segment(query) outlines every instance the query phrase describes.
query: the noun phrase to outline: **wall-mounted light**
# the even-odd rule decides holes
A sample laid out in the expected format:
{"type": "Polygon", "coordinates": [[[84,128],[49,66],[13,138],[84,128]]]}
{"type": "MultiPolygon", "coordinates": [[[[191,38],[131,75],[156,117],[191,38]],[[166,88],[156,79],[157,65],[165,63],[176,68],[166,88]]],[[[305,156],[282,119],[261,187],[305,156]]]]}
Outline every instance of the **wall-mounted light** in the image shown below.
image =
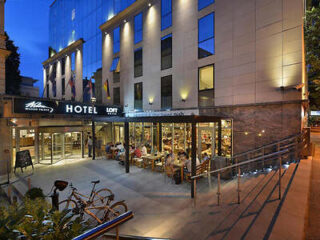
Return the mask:
{"type": "Polygon", "coordinates": [[[265,133],[265,130],[260,131],[263,133],[265,133]]]}
{"type": "Polygon", "coordinates": [[[151,97],[149,99],[149,105],[153,105],[154,99],[155,98],[151,97]]]}
{"type": "Polygon", "coordinates": [[[126,19],[122,22],[126,23],[128,21],[126,19]]]}
{"type": "Polygon", "coordinates": [[[249,133],[247,132],[243,133],[247,136],[249,133]]]}
{"type": "Polygon", "coordinates": [[[257,135],[260,137],[263,135],[260,133],[257,135]]]}
{"type": "Polygon", "coordinates": [[[181,99],[182,102],[186,102],[186,99],[184,98],[181,99]]]}
{"type": "Polygon", "coordinates": [[[280,90],[282,91],[293,90],[301,91],[305,84],[303,83],[300,84],[287,86],[280,86],[280,90]]]}
{"type": "Polygon", "coordinates": [[[149,8],[153,5],[149,2],[148,5],[149,8]]]}
{"type": "Polygon", "coordinates": [[[188,92],[184,91],[185,92],[181,92],[181,100],[182,102],[186,102],[188,96],[188,92]]]}

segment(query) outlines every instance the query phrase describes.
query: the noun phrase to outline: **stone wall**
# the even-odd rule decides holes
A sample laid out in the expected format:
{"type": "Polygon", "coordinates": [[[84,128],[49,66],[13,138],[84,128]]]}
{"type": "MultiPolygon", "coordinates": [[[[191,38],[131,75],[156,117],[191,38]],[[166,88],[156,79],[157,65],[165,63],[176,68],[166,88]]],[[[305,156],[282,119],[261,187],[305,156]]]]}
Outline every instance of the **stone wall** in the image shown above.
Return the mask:
{"type": "Polygon", "coordinates": [[[302,108],[301,103],[283,103],[279,104],[253,105],[244,106],[222,107],[203,109],[200,111],[201,115],[207,115],[220,116],[226,118],[233,118],[233,154],[241,153],[285,138],[297,134],[301,131],[302,120],[301,119],[301,114],[302,108]]]}

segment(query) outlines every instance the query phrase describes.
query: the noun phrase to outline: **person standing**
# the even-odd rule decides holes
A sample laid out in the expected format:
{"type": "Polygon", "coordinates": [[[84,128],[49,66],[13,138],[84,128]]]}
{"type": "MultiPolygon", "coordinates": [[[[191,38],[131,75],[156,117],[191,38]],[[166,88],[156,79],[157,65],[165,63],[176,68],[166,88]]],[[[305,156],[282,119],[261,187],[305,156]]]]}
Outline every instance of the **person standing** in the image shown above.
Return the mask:
{"type": "Polygon", "coordinates": [[[91,136],[89,136],[88,143],[87,142],[88,146],[88,157],[92,157],[92,153],[91,155],[92,151],[93,144],[91,136]]]}

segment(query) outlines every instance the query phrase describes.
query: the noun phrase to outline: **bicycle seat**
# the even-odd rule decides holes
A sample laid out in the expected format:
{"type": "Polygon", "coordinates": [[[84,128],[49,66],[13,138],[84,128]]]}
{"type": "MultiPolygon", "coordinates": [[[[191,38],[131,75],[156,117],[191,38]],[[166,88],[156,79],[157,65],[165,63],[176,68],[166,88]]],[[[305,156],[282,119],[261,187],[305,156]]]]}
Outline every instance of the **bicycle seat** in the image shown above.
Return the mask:
{"type": "Polygon", "coordinates": [[[95,180],[97,181],[92,181],[93,184],[97,184],[100,183],[100,180],[95,180]]]}

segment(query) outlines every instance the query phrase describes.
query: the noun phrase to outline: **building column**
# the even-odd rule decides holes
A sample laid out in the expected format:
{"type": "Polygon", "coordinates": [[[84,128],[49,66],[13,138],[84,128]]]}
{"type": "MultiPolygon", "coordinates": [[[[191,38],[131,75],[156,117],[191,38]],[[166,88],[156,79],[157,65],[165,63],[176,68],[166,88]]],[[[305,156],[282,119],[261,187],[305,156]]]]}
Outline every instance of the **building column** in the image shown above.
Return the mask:
{"type": "MultiPolygon", "coordinates": [[[[196,124],[194,121],[192,124],[192,132],[191,136],[192,140],[191,159],[191,175],[192,177],[196,175],[196,142],[197,144],[196,135],[196,124]]],[[[191,180],[191,198],[194,198],[195,196],[196,187],[193,180],[191,180]]]]}
{"type": "Polygon", "coordinates": [[[127,122],[125,122],[125,163],[126,173],[129,173],[130,169],[129,170],[130,166],[128,165],[130,165],[129,158],[130,158],[129,145],[129,123],[127,122]]]}
{"type": "Polygon", "coordinates": [[[39,133],[38,128],[35,128],[34,133],[35,131],[34,135],[35,133],[35,147],[34,145],[35,149],[35,159],[36,163],[39,163],[39,158],[40,160],[39,155],[39,133]]]}

